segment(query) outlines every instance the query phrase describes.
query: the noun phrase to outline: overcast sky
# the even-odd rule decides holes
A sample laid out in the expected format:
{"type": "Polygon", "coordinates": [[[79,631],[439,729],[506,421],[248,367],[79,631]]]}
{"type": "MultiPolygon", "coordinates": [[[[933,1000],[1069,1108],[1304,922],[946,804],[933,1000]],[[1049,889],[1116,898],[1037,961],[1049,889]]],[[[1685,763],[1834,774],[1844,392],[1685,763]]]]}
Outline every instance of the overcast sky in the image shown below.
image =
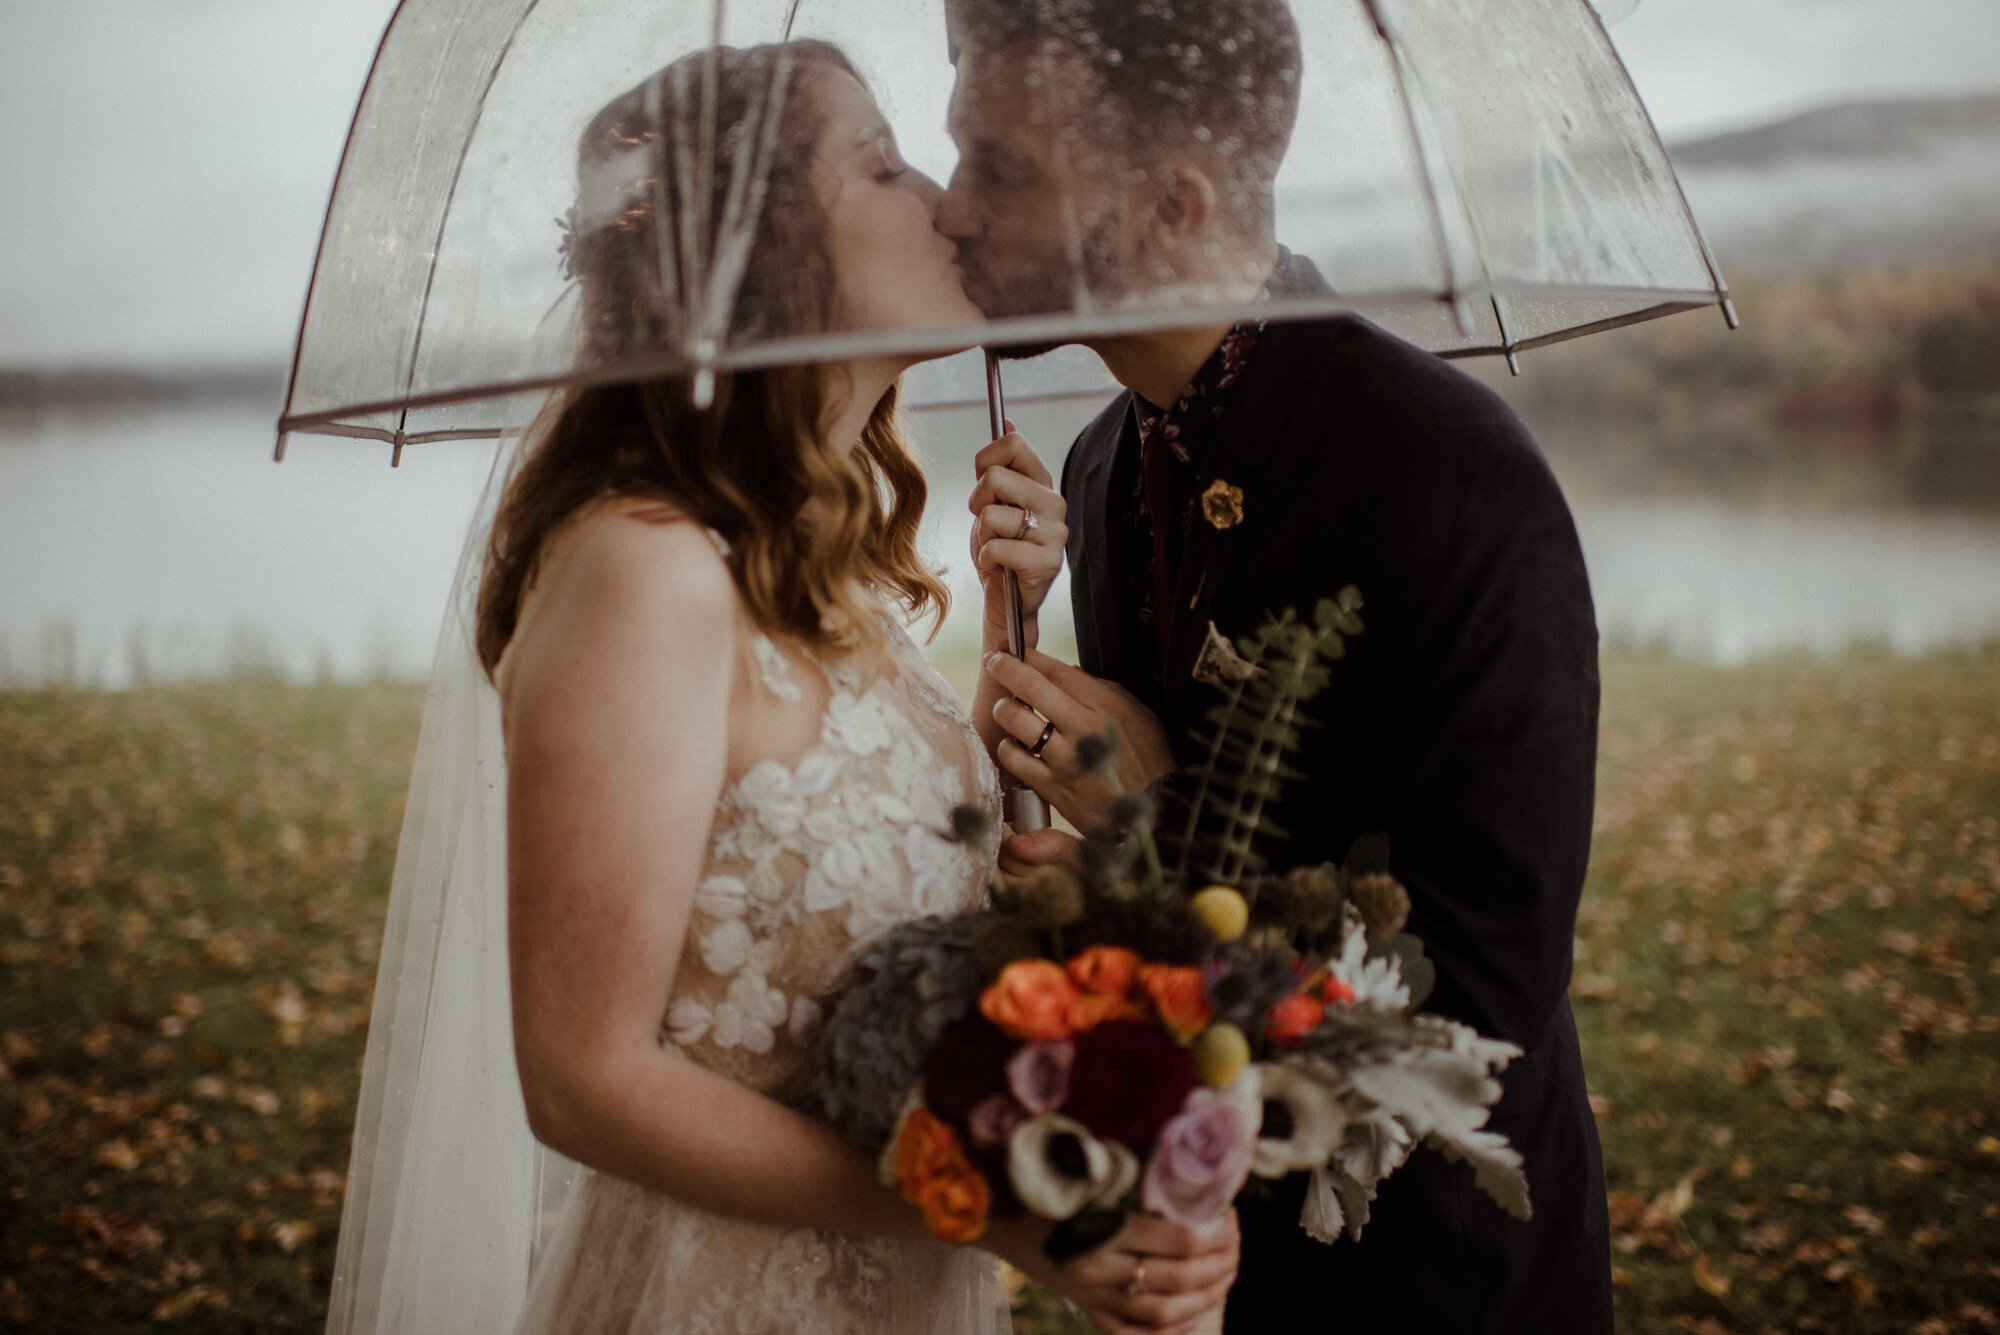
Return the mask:
{"type": "MultiPolygon", "coordinates": [[[[391,0],[0,0],[0,364],[278,360],[288,356],[325,202],[350,115],[391,0]]],[[[1809,106],[1853,97],[2000,88],[2000,4],[1993,0],[1645,0],[1612,34],[1666,136],[1744,125],[1809,106]]]]}

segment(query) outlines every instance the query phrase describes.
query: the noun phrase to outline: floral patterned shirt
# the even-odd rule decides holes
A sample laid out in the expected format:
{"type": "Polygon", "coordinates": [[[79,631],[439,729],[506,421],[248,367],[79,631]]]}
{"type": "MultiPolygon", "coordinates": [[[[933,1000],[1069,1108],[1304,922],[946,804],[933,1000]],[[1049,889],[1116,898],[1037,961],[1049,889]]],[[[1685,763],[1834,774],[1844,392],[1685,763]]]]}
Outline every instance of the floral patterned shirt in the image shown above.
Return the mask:
{"type": "Polygon", "coordinates": [[[1203,487],[1217,462],[1211,457],[1214,439],[1234,396],[1232,392],[1255,349],[1266,321],[1239,322],[1229,331],[1171,408],[1165,410],[1137,396],[1140,461],[1125,508],[1126,565],[1131,595],[1141,629],[1156,645],[1155,670],[1163,670],[1170,613],[1166,606],[1177,581],[1186,534],[1203,487]]]}

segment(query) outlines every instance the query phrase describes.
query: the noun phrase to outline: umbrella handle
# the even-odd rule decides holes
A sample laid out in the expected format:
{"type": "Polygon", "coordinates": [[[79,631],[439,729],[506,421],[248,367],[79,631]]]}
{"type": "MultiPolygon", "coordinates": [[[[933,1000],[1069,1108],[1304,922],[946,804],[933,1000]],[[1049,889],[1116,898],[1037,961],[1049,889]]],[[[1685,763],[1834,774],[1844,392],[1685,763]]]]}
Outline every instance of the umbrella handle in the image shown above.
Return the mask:
{"type": "MultiPolygon", "coordinates": [[[[1006,792],[1003,803],[1006,820],[1018,834],[1049,828],[1050,820],[1047,802],[1030,788],[1017,784],[1006,792]]],[[[1013,571],[1004,571],[1003,582],[1007,611],[1008,650],[1017,660],[1026,660],[1024,616],[1018,581],[1013,571]]],[[[989,350],[985,355],[990,431],[994,440],[1005,433],[1005,404],[999,361],[989,350]]]]}

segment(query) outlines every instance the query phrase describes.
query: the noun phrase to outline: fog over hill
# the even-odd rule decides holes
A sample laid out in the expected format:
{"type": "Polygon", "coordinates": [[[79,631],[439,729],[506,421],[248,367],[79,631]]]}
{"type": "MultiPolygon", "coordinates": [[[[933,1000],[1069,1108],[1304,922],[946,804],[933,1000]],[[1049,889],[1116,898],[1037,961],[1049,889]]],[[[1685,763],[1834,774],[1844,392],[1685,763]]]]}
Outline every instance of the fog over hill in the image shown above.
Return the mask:
{"type": "Polygon", "coordinates": [[[1819,108],[1769,124],[1670,145],[1670,153],[1695,213],[1726,273],[1786,274],[2000,260],[2000,94],[1845,103],[1819,108]]]}

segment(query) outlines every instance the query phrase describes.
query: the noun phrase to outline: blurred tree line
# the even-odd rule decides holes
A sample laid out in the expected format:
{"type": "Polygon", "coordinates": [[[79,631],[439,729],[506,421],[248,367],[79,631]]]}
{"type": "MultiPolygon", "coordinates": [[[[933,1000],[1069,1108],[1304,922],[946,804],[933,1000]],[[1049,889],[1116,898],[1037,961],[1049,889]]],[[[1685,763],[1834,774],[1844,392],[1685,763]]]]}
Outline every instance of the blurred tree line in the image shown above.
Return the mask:
{"type": "Polygon", "coordinates": [[[1551,447],[1560,469],[1565,447],[1624,456],[1623,482],[1636,483],[1675,471],[1733,485],[1744,466],[1840,462],[1870,474],[1869,486],[1901,491],[1879,499],[2000,507],[2000,263],[1980,269],[1861,273],[1732,283],[1743,327],[1732,332],[1713,314],[1687,314],[1524,354],[1520,380],[1494,382],[1551,447]]]}

